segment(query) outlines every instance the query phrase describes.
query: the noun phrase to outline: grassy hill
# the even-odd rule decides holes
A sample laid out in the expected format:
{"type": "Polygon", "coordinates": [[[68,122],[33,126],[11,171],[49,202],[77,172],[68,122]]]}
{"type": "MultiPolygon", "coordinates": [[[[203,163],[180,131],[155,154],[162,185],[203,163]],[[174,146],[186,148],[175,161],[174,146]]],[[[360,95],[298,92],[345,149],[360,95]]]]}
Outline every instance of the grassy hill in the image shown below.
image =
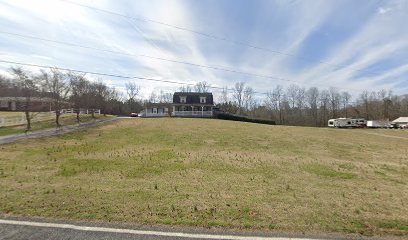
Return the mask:
{"type": "Polygon", "coordinates": [[[208,119],[166,119],[130,119],[82,132],[56,137],[0,146],[0,212],[8,214],[139,223],[153,223],[283,230],[288,231],[338,232],[357,232],[367,234],[383,234],[408,235],[408,131],[395,130],[337,129],[273,126],[208,119]]]}

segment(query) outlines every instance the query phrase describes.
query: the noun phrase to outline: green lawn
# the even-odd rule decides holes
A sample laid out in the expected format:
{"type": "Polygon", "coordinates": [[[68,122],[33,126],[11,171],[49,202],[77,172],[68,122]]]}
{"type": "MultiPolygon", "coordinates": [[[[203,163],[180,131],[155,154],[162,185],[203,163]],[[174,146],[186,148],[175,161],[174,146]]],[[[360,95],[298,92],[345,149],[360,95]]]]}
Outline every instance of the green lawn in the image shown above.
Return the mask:
{"type": "Polygon", "coordinates": [[[408,235],[408,131],[353,129],[335,129],[275,126],[207,119],[185,119],[165,118],[161,119],[133,119],[121,120],[108,125],[62,136],[28,141],[0,146],[0,213],[15,215],[36,216],[101,221],[154,224],[177,224],[209,227],[214,226],[237,228],[303,232],[348,232],[368,234],[408,235]]]}
{"type": "MultiPolygon", "coordinates": [[[[20,134],[25,132],[26,126],[24,125],[17,125],[19,126],[0,127],[0,136],[4,136],[14,134],[20,134]]],[[[56,127],[55,118],[51,118],[51,119],[32,123],[32,127],[31,131],[35,131],[50,128],[54,128],[56,127]]],[[[61,116],[60,122],[63,126],[76,124],[77,123],[76,116],[75,114],[65,114],[61,116]]],[[[92,115],[80,115],[80,121],[82,122],[86,122],[94,120],[91,116],[92,115]]],[[[102,115],[95,115],[95,119],[102,119],[107,118],[102,115]]],[[[109,117],[111,116],[106,116],[109,117]]]]}

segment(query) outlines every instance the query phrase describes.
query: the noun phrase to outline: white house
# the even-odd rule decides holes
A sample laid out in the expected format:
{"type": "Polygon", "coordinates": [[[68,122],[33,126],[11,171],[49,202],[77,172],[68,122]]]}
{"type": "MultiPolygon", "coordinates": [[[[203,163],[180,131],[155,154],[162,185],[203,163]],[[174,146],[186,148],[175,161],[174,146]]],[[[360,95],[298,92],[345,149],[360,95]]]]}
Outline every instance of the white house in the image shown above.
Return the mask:
{"type": "Polygon", "coordinates": [[[173,101],[172,108],[173,106],[172,116],[179,117],[213,117],[213,108],[214,106],[212,93],[188,92],[175,92],[173,96],[173,101]]]}
{"type": "Polygon", "coordinates": [[[146,103],[145,106],[144,110],[141,113],[141,117],[169,117],[171,113],[171,104],[165,103],[146,103]]]}

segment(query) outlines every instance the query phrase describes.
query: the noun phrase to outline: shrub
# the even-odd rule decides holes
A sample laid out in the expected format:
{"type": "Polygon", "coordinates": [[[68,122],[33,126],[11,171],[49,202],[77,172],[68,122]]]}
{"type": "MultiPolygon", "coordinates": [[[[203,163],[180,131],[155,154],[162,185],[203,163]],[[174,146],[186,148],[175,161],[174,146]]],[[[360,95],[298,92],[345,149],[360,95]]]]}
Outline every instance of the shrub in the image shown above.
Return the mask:
{"type": "Polygon", "coordinates": [[[220,113],[215,115],[215,118],[219,119],[235,121],[247,122],[263,124],[275,125],[276,124],[275,121],[271,120],[259,119],[250,118],[242,116],[225,113],[220,113]]]}

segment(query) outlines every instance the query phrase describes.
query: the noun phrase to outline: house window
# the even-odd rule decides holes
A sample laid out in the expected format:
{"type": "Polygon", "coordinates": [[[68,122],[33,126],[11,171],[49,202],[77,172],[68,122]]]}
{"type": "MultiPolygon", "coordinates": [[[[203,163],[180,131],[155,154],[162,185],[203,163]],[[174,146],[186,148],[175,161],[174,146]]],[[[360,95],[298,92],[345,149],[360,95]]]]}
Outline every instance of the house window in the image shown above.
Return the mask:
{"type": "Polygon", "coordinates": [[[153,113],[156,114],[157,114],[157,108],[153,108],[153,113]]]}
{"type": "Polygon", "coordinates": [[[186,96],[180,96],[180,103],[186,103],[186,96]]]}
{"type": "Polygon", "coordinates": [[[206,97],[200,97],[200,103],[206,103],[206,97]]]}

